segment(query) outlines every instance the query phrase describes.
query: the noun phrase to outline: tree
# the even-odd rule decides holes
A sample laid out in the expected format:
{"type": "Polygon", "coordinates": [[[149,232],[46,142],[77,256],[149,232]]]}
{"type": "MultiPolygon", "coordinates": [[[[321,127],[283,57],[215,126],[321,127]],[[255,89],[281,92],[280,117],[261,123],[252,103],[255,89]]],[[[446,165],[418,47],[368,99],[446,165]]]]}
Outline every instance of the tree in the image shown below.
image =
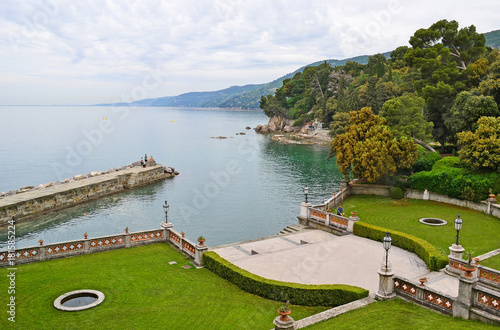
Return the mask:
{"type": "Polygon", "coordinates": [[[331,144],[329,157],[335,156],[337,160],[337,164],[341,172],[347,180],[351,172],[356,177],[369,182],[375,182],[382,176],[386,174],[392,174],[396,172],[398,168],[408,168],[412,166],[417,157],[417,148],[414,142],[405,137],[395,138],[386,124],[386,120],[373,114],[370,108],[365,107],[358,111],[350,111],[350,117],[349,124],[346,128],[346,132],[338,135],[334,138],[331,144]]]}
{"type": "Polygon", "coordinates": [[[458,30],[458,23],[454,21],[441,20],[433,24],[427,29],[418,29],[410,39],[411,48],[405,54],[404,58],[407,64],[420,70],[421,79],[414,82],[414,86],[419,96],[425,99],[427,106],[429,118],[434,124],[434,136],[444,147],[444,142],[451,136],[444,123],[443,114],[452,106],[455,96],[465,88],[468,82],[469,64],[481,58],[486,52],[484,35],[477,33],[474,25],[458,30]]]}
{"type": "Polygon", "coordinates": [[[458,142],[461,147],[459,154],[460,159],[468,168],[475,170],[483,170],[500,171],[500,118],[488,117],[482,117],[477,121],[478,127],[474,133],[470,131],[458,133],[458,142]]]}
{"type": "Polygon", "coordinates": [[[476,92],[464,91],[458,94],[452,107],[445,114],[445,124],[449,130],[454,135],[462,131],[475,130],[477,121],[480,117],[487,116],[498,117],[500,113],[496,102],[493,97],[480,95],[476,92]]]}
{"type": "Polygon", "coordinates": [[[401,137],[405,136],[411,138],[417,143],[421,145],[430,151],[435,153],[435,150],[427,144],[432,138],[432,131],[433,123],[425,120],[424,116],[425,102],[422,98],[408,95],[403,95],[389,100],[384,103],[380,116],[386,119],[391,130],[395,137],[401,137]]]}
{"type": "Polygon", "coordinates": [[[342,134],[346,132],[346,127],[348,126],[350,117],[349,113],[345,112],[338,112],[333,116],[332,121],[330,124],[330,130],[329,135],[333,138],[334,138],[338,135],[342,134]]]}

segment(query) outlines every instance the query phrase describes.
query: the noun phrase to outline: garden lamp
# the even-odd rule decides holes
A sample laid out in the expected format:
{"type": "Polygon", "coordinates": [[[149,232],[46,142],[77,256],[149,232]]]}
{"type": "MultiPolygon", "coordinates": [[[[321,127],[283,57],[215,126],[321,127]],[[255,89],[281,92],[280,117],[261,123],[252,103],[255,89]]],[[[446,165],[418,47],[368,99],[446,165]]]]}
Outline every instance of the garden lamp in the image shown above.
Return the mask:
{"type": "Polygon", "coordinates": [[[166,218],[166,222],[168,222],[168,216],[169,206],[167,201],[165,201],[165,205],[164,203],[163,207],[165,214],[166,218]]]}
{"type": "Polygon", "coordinates": [[[386,235],[383,239],[383,246],[386,251],[386,255],[385,268],[387,272],[388,266],[388,252],[391,247],[392,241],[392,237],[391,239],[390,234],[388,230],[386,234],[386,235]]]}
{"type": "Polygon", "coordinates": [[[307,185],[304,187],[305,200],[306,204],[308,201],[308,195],[309,189],[307,185]]]}
{"type": "Polygon", "coordinates": [[[458,247],[459,243],[459,232],[462,226],[463,222],[464,221],[460,218],[460,214],[458,214],[457,217],[454,222],[455,224],[455,228],[457,232],[456,240],[456,244],[458,247]]]}

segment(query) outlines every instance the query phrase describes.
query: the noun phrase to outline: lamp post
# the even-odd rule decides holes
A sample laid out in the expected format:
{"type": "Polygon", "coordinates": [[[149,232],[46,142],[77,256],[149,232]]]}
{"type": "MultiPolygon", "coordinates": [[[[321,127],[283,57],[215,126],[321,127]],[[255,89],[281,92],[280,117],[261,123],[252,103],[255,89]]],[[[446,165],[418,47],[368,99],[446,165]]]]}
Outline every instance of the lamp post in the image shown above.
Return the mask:
{"type": "Polygon", "coordinates": [[[305,201],[307,204],[308,202],[308,197],[309,189],[307,185],[304,187],[305,201]]]}
{"type": "Polygon", "coordinates": [[[168,216],[169,206],[167,201],[165,201],[165,205],[164,203],[163,208],[165,213],[166,219],[166,223],[168,223],[168,216]]]}
{"type": "Polygon", "coordinates": [[[456,240],[456,244],[458,247],[459,243],[459,232],[462,226],[463,222],[464,221],[460,218],[460,214],[458,214],[457,217],[454,222],[456,231],[457,231],[456,240]]]}
{"type": "Polygon", "coordinates": [[[385,265],[385,269],[387,272],[388,268],[388,252],[391,247],[392,241],[392,237],[391,239],[390,234],[388,230],[386,234],[386,235],[383,239],[383,246],[386,251],[385,265]]]}

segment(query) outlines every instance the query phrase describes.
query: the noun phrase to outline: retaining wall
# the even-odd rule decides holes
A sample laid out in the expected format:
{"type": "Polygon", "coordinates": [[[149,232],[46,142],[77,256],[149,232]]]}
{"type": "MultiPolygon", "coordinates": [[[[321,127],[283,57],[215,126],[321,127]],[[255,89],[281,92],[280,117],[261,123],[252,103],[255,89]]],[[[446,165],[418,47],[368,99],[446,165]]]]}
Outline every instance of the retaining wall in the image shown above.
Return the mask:
{"type": "Polygon", "coordinates": [[[36,189],[13,195],[6,196],[0,199],[0,227],[5,227],[14,218],[16,222],[26,221],[42,215],[54,212],[83,203],[97,199],[101,197],[122,191],[126,189],[131,189],[162,180],[173,175],[164,172],[164,167],[160,165],[149,167],[135,167],[71,182],[55,185],[46,188],[36,189]]]}

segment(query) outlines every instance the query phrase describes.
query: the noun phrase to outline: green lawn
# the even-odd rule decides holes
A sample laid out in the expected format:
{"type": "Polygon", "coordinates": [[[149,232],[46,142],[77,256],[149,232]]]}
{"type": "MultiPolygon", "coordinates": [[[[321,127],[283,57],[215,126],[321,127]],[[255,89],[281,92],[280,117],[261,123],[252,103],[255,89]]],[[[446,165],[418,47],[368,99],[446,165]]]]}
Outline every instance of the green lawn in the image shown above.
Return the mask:
{"type": "MultiPolygon", "coordinates": [[[[7,321],[8,285],[7,268],[0,269],[0,287],[2,291],[1,298],[4,311],[0,319],[0,329],[16,328],[21,329],[199,329],[269,329],[273,327],[273,319],[278,316],[277,311],[282,303],[265,299],[246,293],[206,269],[183,269],[182,266],[190,263],[185,257],[168,245],[159,243],[144,246],[17,266],[16,277],[16,323],[7,321]],[[105,301],[95,308],[78,312],[65,312],[57,310],[53,307],[53,302],[60,294],[79,289],[94,289],[105,293],[105,301]],[[177,265],[169,265],[168,261],[176,261],[177,265]]],[[[323,311],[325,307],[310,307],[292,306],[292,317],[299,319],[323,311]]]]}
{"type": "Polygon", "coordinates": [[[356,210],[361,221],[389,229],[407,233],[423,239],[437,247],[444,256],[449,255],[449,247],[456,241],[456,231],[454,227],[454,221],[459,213],[464,221],[460,234],[459,242],[467,251],[471,251],[475,256],[500,248],[500,219],[485,214],[481,212],[437,202],[412,199],[403,199],[398,201],[378,196],[368,195],[359,195],[350,197],[342,203],[346,213],[356,210]],[[447,224],[443,226],[432,226],[421,224],[418,220],[425,217],[447,220],[447,224]]]}
{"type": "Polygon", "coordinates": [[[381,301],[373,303],[361,309],[354,310],[331,319],[308,327],[306,329],[316,330],[327,329],[417,329],[419,330],[428,329],[498,329],[498,326],[484,324],[477,321],[473,321],[449,317],[398,298],[390,301],[381,301]]]}
{"type": "Polygon", "coordinates": [[[492,257],[480,262],[481,265],[491,268],[495,269],[500,270],[500,255],[499,255],[492,257]]]}

